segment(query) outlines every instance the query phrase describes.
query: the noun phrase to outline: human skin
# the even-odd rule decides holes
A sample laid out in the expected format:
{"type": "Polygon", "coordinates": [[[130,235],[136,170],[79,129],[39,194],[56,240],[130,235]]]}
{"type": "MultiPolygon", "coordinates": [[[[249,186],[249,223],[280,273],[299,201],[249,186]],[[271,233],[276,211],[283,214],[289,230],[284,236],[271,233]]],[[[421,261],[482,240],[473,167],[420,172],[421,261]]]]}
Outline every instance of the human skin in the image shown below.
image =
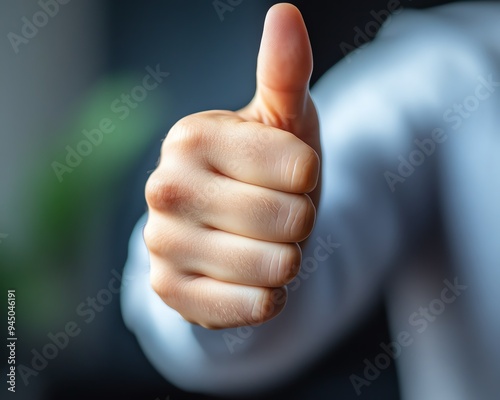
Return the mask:
{"type": "Polygon", "coordinates": [[[144,230],[144,239],[150,255],[151,285],[166,304],[177,311],[188,321],[210,329],[228,328],[262,323],[278,315],[285,305],[286,286],[299,272],[301,257],[301,244],[313,230],[320,189],[320,151],[319,124],[315,107],[309,95],[309,82],[313,63],[308,34],[299,11],[291,4],[277,4],[270,9],[266,18],[257,65],[257,89],[254,97],[246,107],[237,111],[207,111],[185,117],[173,126],[162,145],[160,162],[146,184],[145,194],[149,210],[148,220],[144,230]]]}

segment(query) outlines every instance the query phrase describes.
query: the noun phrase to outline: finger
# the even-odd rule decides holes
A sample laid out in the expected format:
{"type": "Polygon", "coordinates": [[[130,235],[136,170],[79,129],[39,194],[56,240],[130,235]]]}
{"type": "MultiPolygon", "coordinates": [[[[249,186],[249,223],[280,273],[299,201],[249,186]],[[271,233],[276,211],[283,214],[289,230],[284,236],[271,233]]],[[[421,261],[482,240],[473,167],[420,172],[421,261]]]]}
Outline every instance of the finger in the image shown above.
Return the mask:
{"type": "Polygon", "coordinates": [[[169,148],[170,154],[166,149],[162,153],[162,161],[170,156],[176,147],[186,154],[198,154],[198,160],[186,160],[205,164],[207,169],[211,169],[236,180],[281,191],[293,193],[308,193],[314,189],[317,183],[319,171],[319,158],[315,151],[309,146],[289,132],[264,125],[258,122],[245,121],[233,113],[219,111],[193,115],[178,122],[167,136],[163,149],[169,148]],[[205,151],[193,151],[200,148],[205,151]]]}
{"type": "MultiPolygon", "coordinates": [[[[255,97],[250,106],[249,114],[260,115],[266,124],[287,129],[308,112],[309,99],[309,83],[313,65],[313,57],[307,30],[299,10],[291,4],[277,4],[268,11],[264,26],[257,64],[257,88],[255,97]]],[[[297,130],[293,133],[300,136],[301,132],[297,130]]]]}
{"type": "Polygon", "coordinates": [[[269,288],[241,285],[220,281],[204,276],[180,276],[172,269],[165,265],[165,261],[152,256],[151,282],[154,289],[166,304],[175,309],[189,322],[198,324],[209,329],[231,328],[258,324],[268,321],[277,315],[284,308],[286,301],[286,288],[269,288]]]}
{"type": "Polygon", "coordinates": [[[310,198],[304,194],[291,194],[244,183],[206,171],[198,175],[190,183],[193,189],[192,194],[187,202],[183,202],[184,208],[190,210],[192,218],[201,224],[227,232],[256,239],[277,242],[300,242],[308,237],[313,228],[315,219],[315,208],[310,198]],[[196,208],[196,215],[192,214],[196,208]]]}
{"type": "Polygon", "coordinates": [[[301,250],[297,244],[275,243],[257,240],[217,230],[184,225],[174,231],[165,227],[173,226],[169,217],[155,215],[155,219],[150,219],[144,228],[144,237],[151,254],[168,260],[182,275],[204,275],[218,280],[245,285],[273,287],[279,287],[289,283],[295,277],[299,270],[301,261],[301,250]]]}
{"type": "Polygon", "coordinates": [[[300,242],[308,237],[313,228],[315,220],[315,208],[309,196],[302,194],[291,194],[245,183],[228,178],[210,171],[202,170],[191,176],[186,176],[184,180],[180,180],[167,184],[172,172],[168,170],[158,169],[151,177],[147,184],[148,192],[147,198],[150,207],[171,215],[179,215],[184,218],[197,222],[201,225],[207,226],[228,232],[256,239],[278,242],[300,242]],[[160,193],[156,195],[152,195],[153,190],[160,193]]]}
{"type": "Polygon", "coordinates": [[[220,193],[210,193],[206,196],[213,196],[213,201],[208,201],[209,205],[200,216],[200,223],[226,232],[261,240],[276,242],[299,242],[305,240],[312,231],[315,220],[315,208],[310,198],[306,195],[290,194],[230,180],[225,187],[221,189],[220,193]]]}

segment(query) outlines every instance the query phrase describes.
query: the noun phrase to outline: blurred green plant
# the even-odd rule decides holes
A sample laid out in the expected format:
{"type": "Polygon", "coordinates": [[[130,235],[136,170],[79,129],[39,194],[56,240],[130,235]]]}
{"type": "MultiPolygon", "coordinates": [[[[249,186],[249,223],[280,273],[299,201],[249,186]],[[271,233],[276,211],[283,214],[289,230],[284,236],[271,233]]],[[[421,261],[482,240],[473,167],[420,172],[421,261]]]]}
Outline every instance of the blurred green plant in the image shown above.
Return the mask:
{"type": "Polygon", "coordinates": [[[57,141],[46,147],[50,151],[40,155],[40,159],[33,162],[38,168],[33,175],[25,178],[26,196],[35,200],[36,207],[30,211],[30,243],[23,243],[24,252],[15,252],[8,246],[3,246],[0,250],[4,266],[0,270],[0,284],[3,294],[9,288],[22,288],[23,294],[17,298],[24,303],[23,310],[29,310],[29,314],[20,317],[39,327],[48,327],[62,316],[68,306],[61,297],[65,276],[72,273],[71,264],[86,251],[83,238],[88,234],[88,220],[94,215],[105,212],[120,200],[115,198],[116,187],[125,177],[131,166],[144,152],[154,135],[160,131],[165,117],[164,111],[166,99],[160,90],[149,92],[146,98],[123,119],[110,107],[113,102],[141,82],[142,76],[125,74],[107,77],[95,85],[83,101],[69,128],[59,135],[57,141]],[[109,118],[116,128],[110,133],[104,134],[102,142],[95,146],[90,154],[82,158],[81,163],[70,172],[64,173],[60,182],[51,164],[55,161],[64,164],[67,153],[66,146],[76,148],[77,144],[86,139],[81,130],[98,128],[103,118],[109,118]]]}

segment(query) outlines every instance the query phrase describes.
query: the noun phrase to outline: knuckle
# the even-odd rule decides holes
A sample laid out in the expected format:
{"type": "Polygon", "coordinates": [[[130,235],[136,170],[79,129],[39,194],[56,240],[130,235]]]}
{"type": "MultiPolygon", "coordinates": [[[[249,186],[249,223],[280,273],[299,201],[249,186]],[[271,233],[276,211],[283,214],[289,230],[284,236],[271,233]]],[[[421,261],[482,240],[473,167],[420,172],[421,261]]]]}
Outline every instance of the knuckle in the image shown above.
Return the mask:
{"type": "Polygon", "coordinates": [[[157,249],[161,246],[158,245],[159,237],[159,232],[156,231],[158,230],[153,229],[153,225],[149,220],[144,227],[143,232],[143,238],[147,248],[148,248],[149,252],[156,253],[157,249]]]}
{"type": "Polygon", "coordinates": [[[186,295],[185,286],[186,276],[179,275],[174,271],[168,269],[170,268],[163,266],[156,266],[152,263],[151,267],[150,278],[150,284],[155,293],[161,298],[163,302],[183,315],[183,305],[187,302],[185,301],[186,295]]]}
{"type": "Polygon", "coordinates": [[[189,188],[185,185],[183,185],[181,180],[175,179],[175,177],[167,178],[160,176],[160,172],[156,171],[151,174],[146,184],[145,195],[149,207],[157,210],[174,211],[178,210],[180,205],[184,205],[191,194],[189,188]]]}
{"type": "Polygon", "coordinates": [[[167,135],[168,144],[175,146],[183,150],[191,150],[203,148],[204,142],[204,136],[203,132],[206,130],[207,126],[206,118],[199,114],[194,114],[185,117],[176,122],[167,135]]]}
{"type": "Polygon", "coordinates": [[[158,223],[152,223],[151,218],[146,224],[143,231],[143,235],[144,241],[149,252],[155,255],[167,256],[178,251],[180,246],[175,234],[175,230],[171,229],[167,226],[161,225],[160,227],[158,223]]]}

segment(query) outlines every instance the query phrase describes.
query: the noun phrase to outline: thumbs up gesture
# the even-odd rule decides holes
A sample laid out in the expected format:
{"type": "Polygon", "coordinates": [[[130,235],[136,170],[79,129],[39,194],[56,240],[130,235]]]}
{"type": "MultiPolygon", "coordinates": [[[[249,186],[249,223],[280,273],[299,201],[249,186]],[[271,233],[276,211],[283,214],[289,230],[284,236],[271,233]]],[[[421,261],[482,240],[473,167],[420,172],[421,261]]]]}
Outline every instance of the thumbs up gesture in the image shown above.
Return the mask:
{"type": "Polygon", "coordinates": [[[307,32],[299,11],[290,4],[279,4],[272,7],[267,14],[258,58],[256,94],[250,104],[238,111],[208,111],[185,117],[174,125],[163,143],[160,163],[147,182],[146,192],[149,214],[143,237],[150,253],[150,275],[152,287],[167,305],[178,311],[188,321],[212,329],[228,328],[262,323],[276,316],[285,306],[287,293],[286,286],[298,273],[301,261],[300,243],[312,232],[319,195],[320,150],[318,117],[309,93],[309,81],[312,69],[312,54],[307,32]]]}

